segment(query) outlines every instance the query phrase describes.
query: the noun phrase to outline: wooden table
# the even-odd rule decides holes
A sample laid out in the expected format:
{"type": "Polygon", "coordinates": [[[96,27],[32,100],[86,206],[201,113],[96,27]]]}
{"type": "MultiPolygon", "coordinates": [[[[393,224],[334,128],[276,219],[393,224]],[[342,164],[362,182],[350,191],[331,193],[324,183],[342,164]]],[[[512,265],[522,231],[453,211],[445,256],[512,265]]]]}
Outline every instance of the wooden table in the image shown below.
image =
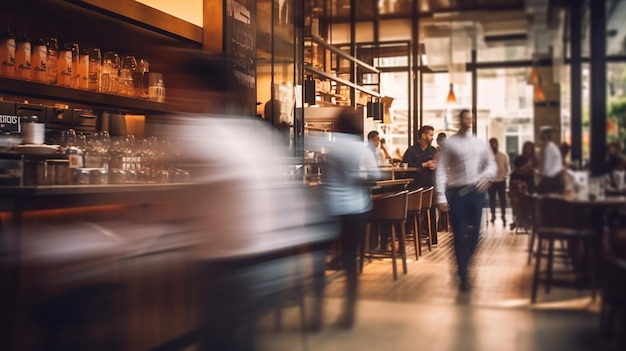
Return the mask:
{"type": "MultiPolygon", "coordinates": [[[[413,167],[406,168],[396,167],[381,167],[380,170],[382,174],[390,173],[391,175],[391,180],[395,180],[396,178],[396,173],[401,173],[401,174],[405,173],[414,172],[419,172],[421,168],[413,167]]],[[[400,177],[403,178],[405,177],[400,177]]]]}

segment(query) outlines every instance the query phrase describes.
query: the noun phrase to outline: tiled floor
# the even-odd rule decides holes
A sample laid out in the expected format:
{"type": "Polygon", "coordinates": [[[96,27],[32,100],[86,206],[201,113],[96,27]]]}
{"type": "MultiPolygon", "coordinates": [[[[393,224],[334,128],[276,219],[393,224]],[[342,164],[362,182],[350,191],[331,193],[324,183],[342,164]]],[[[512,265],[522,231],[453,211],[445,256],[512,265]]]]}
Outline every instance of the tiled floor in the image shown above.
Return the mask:
{"type": "MultiPolygon", "coordinates": [[[[276,333],[262,327],[261,350],[309,350],[313,351],[344,350],[536,350],[618,350],[617,346],[601,338],[598,332],[598,304],[591,301],[589,291],[579,291],[574,289],[556,288],[547,296],[541,289],[537,305],[530,304],[530,286],[533,268],[526,264],[528,235],[516,234],[503,227],[498,219],[494,226],[483,228],[472,274],[473,288],[469,294],[458,291],[454,266],[454,257],[450,233],[439,233],[439,245],[430,252],[426,251],[420,259],[409,263],[407,276],[400,273],[398,281],[393,282],[390,261],[380,260],[367,264],[360,279],[357,323],[352,330],[342,330],[334,325],[341,309],[344,286],[343,278],[332,279],[326,289],[325,326],[320,333],[302,335],[296,310],[286,311],[283,332],[276,333]]],[[[412,251],[408,257],[414,258],[412,251]]]]}

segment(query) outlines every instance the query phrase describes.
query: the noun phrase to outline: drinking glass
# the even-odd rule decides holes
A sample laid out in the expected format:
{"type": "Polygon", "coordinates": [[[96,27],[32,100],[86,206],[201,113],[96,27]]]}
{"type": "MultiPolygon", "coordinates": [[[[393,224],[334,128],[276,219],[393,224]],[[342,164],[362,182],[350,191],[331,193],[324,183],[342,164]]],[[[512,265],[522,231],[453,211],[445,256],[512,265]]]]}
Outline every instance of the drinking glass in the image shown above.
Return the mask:
{"type": "Polygon", "coordinates": [[[120,59],[118,54],[113,52],[106,52],[103,57],[100,80],[100,91],[107,93],[117,93],[118,80],[120,65],[120,59]]]}
{"type": "Polygon", "coordinates": [[[67,153],[69,149],[71,146],[75,146],[77,142],[77,137],[76,133],[74,129],[66,129],[68,130],[63,130],[61,133],[60,144],[60,150],[63,154],[67,153]]]}
{"type": "Polygon", "coordinates": [[[121,63],[120,77],[120,81],[118,93],[121,95],[133,97],[137,95],[134,80],[137,74],[138,70],[137,62],[135,56],[124,56],[121,63]]]}

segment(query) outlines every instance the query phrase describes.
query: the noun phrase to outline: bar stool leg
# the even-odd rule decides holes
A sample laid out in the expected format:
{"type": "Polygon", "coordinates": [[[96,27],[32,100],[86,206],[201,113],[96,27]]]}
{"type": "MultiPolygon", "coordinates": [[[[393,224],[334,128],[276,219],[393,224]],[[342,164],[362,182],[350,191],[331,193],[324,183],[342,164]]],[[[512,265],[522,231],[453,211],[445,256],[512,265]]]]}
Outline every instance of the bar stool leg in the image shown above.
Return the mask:
{"type": "Polygon", "coordinates": [[[400,228],[400,236],[399,240],[400,244],[400,252],[402,261],[403,269],[403,273],[406,275],[408,272],[407,264],[406,245],[406,243],[405,222],[402,222],[398,224],[400,228]]]}
{"type": "Polygon", "coordinates": [[[535,232],[534,228],[531,228],[529,243],[528,250],[528,255],[527,264],[530,265],[531,263],[533,253],[534,249],[534,244],[536,236],[536,230],[535,232]]]}
{"type": "Polygon", "coordinates": [[[420,257],[422,254],[421,232],[422,225],[421,212],[422,211],[418,211],[415,215],[415,226],[414,231],[415,235],[415,239],[418,243],[418,252],[420,257]]]}
{"type": "Polygon", "coordinates": [[[413,214],[413,223],[414,243],[415,255],[416,261],[419,260],[419,255],[421,255],[421,242],[419,236],[417,215],[413,214]]]}
{"type": "MultiPolygon", "coordinates": [[[[537,256],[536,259],[532,285],[531,299],[531,303],[535,303],[536,301],[538,286],[540,270],[541,258],[541,252],[539,251],[537,256]]],[[[542,243],[542,238],[538,238],[538,247],[540,251],[542,243]]]]}
{"type": "Polygon", "coordinates": [[[391,228],[391,247],[392,261],[393,277],[394,281],[397,280],[397,276],[396,257],[396,253],[395,246],[396,238],[395,227],[392,223],[391,228]]]}
{"type": "Polygon", "coordinates": [[[554,254],[554,240],[550,239],[549,238],[548,245],[548,252],[547,273],[545,285],[545,291],[546,293],[550,293],[552,281],[553,266],[554,254]]]}
{"type": "Polygon", "coordinates": [[[428,247],[429,251],[432,251],[432,238],[431,223],[431,219],[430,210],[428,211],[426,211],[426,221],[428,236],[428,247]]]}

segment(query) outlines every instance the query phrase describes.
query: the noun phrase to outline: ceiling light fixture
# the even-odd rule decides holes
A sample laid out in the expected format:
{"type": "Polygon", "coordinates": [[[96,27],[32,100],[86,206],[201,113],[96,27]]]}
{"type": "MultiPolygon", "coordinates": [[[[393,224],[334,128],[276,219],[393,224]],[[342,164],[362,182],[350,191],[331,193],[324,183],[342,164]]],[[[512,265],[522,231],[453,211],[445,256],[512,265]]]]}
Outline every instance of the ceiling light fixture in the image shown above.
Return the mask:
{"type": "Polygon", "coordinates": [[[455,94],[453,89],[453,85],[454,84],[450,83],[450,89],[446,99],[447,103],[452,104],[457,102],[455,94]]]}

